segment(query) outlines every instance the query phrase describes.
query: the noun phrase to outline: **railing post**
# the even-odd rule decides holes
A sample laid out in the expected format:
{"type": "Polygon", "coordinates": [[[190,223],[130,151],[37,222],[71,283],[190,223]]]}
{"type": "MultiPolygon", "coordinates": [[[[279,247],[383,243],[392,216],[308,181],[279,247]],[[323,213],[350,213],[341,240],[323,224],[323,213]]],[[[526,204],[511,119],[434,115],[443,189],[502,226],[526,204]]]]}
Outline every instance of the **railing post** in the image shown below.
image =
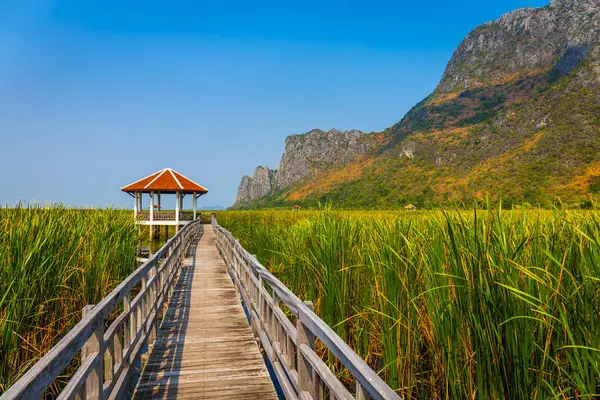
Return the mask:
{"type": "Polygon", "coordinates": [[[307,345],[314,350],[315,335],[309,330],[305,326],[302,321],[302,311],[298,309],[297,321],[296,319],[297,339],[297,358],[298,385],[299,399],[302,392],[308,392],[314,400],[316,398],[317,392],[316,391],[312,368],[308,361],[304,357],[301,350],[302,345],[307,345]]]}
{"type": "Polygon", "coordinates": [[[159,309],[158,311],[157,306],[158,292],[160,288],[160,277],[157,273],[157,267],[155,264],[151,269],[151,278],[154,278],[152,282],[150,294],[150,305],[149,309],[151,313],[154,308],[155,316],[154,321],[151,325],[150,329],[149,338],[148,340],[149,344],[153,344],[156,339],[156,324],[157,324],[159,309]]]}
{"type": "Polygon", "coordinates": [[[276,292],[273,293],[272,306],[272,311],[270,315],[270,323],[271,333],[273,337],[274,341],[275,341],[279,342],[278,331],[277,326],[278,328],[278,321],[277,319],[275,310],[279,308],[280,306],[280,301],[279,297],[276,292]]]}
{"type": "MultiPolygon", "coordinates": [[[[131,332],[130,327],[131,313],[124,322],[123,343],[123,349],[129,348],[131,341],[131,332]]],[[[128,292],[123,299],[123,311],[125,312],[130,311],[130,297],[128,292]]]]}
{"type": "Polygon", "coordinates": [[[182,232],[181,237],[180,245],[179,250],[179,261],[182,265],[185,258],[185,253],[186,237],[186,233],[188,232],[182,232]]]}
{"type": "Polygon", "coordinates": [[[169,293],[171,265],[171,260],[172,248],[167,249],[167,256],[164,262],[165,264],[163,271],[163,276],[161,280],[161,291],[163,291],[164,300],[163,305],[163,311],[162,309],[163,317],[168,306],[170,295],[169,293]]]}
{"type": "MultiPolygon", "coordinates": [[[[260,291],[260,287],[262,287],[262,279],[259,274],[258,278],[258,282],[259,286],[252,285],[254,289],[253,298],[254,301],[256,305],[259,309],[262,314],[262,309],[260,300],[261,298],[260,291]]],[[[252,265],[250,265],[250,272],[254,278],[256,275],[252,267],[252,265]]],[[[264,318],[263,314],[259,317],[264,320],[264,318]]],[[[253,253],[252,257],[256,259],[256,257],[253,253]]]]}
{"type": "MultiPolygon", "coordinates": [[[[81,359],[83,360],[94,353],[98,353],[98,360],[96,365],[86,379],[85,384],[85,400],[98,400],[102,399],[103,392],[104,370],[104,321],[100,321],[97,329],[89,338],[82,348],[81,351],[81,359]]],[[[92,309],[94,305],[86,305],[82,311],[82,316],[85,317],[92,309]]]]}
{"type": "Polygon", "coordinates": [[[358,381],[356,383],[356,400],[367,400],[371,399],[371,397],[367,391],[362,387],[358,381]]]}
{"type": "Polygon", "coordinates": [[[255,299],[257,307],[258,307],[259,317],[261,321],[265,322],[265,325],[267,322],[267,316],[266,307],[267,307],[266,303],[263,298],[261,291],[263,287],[263,283],[262,276],[258,275],[258,285],[256,288],[256,295],[255,299]]]}
{"type": "MultiPolygon", "coordinates": [[[[146,317],[146,310],[147,290],[141,297],[139,302],[136,304],[136,308],[138,316],[136,325],[137,329],[136,332],[136,336],[142,329],[145,323],[146,317]]],[[[141,287],[140,291],[145,291],[147,284],[147,279],[145,275],[141,280],[141,287]]]]}
{"type": "Polygon", "coordinates": [[[294,352],[294,344],[292,338],[288,335],[286,335],[286,343],[285,345],[286,349],[287,363],[287,367],[290,371],[296,368],[297,368],[296,359],[296,352],[294,352]]]}
{"type": "MultiPolygon", "coordinates": [[[[279,297],[274,290],[272,302],[272,307],[270,313],[270,322],[269,320],[272,342],[278,344],[279,350],[283,354],[285,343],[282,343],[282,338],[280,335],[279,323],[276,315],[276,311],[280,306],[280,301],[279,297]]],[[[276,358],[276,350],[274,345],[273,348],[273,357],[276,358]]]]}
{"type": "Polygon", "coordinates": [[[112,338],[109,339],[106,350],[104,356],[104,381],[112,381],[114,378],[114,366],[116,362],[115,359],[115,340],[117,336],[117,332],[115,332],[112,338]]]}
{"type": "MultiPolygon", "coordinates": [[[[113,360],[114,364],[113,368],[117,365],[123,363],[123,333],[126,328],[126,324],[122,328],[117,330],[113,338],[113,352],[114,356],[113,360]]],[[[114,368],[113,370],[113,380],[114,378],[114,368]]]]}

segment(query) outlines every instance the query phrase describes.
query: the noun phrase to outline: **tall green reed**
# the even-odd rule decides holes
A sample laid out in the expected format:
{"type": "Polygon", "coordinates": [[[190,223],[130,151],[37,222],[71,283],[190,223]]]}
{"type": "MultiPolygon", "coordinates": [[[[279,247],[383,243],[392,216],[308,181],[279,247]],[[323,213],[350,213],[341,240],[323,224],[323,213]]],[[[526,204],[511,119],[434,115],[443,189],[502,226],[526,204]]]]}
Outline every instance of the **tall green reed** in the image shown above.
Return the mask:
{"type": "Polygon", "coordinates": [[[219,221],[298,295],[315,302],[318,314],[406,398],[592,398],[600,395],[600,266],[600,213],[593,211],[505,211],[488,209],[470,211],[405,213],[401,212],[277,211],[219,213],[219,221]]]}
{"type": "Polygon", "coordinates": [[[130,213],[114,209],[98,210],[83,210],[71,209],[60,206],[19,206],[15,208],[0,208],[0,392],[5,390],[28,368],[44,354],[80,319],[82,307],[88,304],[95,304],[122,280],[133,271],[136,265],[135,252],[138,240],[138,232],[130,213]]]}

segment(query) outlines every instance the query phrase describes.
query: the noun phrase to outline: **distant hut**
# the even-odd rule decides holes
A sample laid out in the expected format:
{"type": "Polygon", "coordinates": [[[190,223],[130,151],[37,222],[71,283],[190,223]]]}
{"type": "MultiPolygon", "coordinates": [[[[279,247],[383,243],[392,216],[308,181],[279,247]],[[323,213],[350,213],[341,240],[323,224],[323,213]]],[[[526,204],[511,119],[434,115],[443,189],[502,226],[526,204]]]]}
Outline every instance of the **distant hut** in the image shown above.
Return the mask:
{"type": "Polygon", "coordinates": [[[298,205],[293,205],[292,208],[293,211],[299,211],[303,208],[298,205]]]}
{"type": "Polygon", "coordinates": [[[405,209],[403,210],[408,211],[416,211],[417,207],[411,204],[409,204],[403,208],[405,209]]]}

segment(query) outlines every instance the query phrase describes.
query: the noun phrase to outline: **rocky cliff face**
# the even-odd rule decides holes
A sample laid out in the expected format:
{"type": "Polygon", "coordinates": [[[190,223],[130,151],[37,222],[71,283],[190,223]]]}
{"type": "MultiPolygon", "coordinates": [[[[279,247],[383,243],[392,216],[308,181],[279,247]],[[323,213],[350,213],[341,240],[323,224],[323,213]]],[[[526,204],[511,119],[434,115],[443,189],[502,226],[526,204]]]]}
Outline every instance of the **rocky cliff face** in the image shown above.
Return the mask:
{"type": "Polygon", "coordinates": [[[550,5],[536,9],[530,8],[517,10],[503,16],[498,20],[483,24],[467,35],[455,51],[436,90],[426,99],[411,109],[402,120],[391,128],[394,133],[392,145],[398,145],[416,132],[438,131],[475,125],[491,121],[508,107],[518,105],[534,99],[558,81],[577,69],[577,74],[587,74],[586,80],[582,79],[578,82],[584,85],[597,80],[594,71],[583,71],[580,66],[594,57],[596,47],[600,41],[600,0],[554,0],[550,5]]]}
{"type": "Polygon", "coordinates": [[[238,190],[236,202],[241,203],[249,201],[254,199],[261,198],[272,192],[274,177],[277,171],[269,169],[267,166],[258,166],[255,171],[253,176],[244,176],[241,181],[238,190]]]}
{"type": "Polygon", "coordinates": [[[457,48],[436,90],[439,93],[457,92],[483,85],[504,81],[512,74],[522,75],[536,72],[541,69],[554,68],[555,78],[566,75],[583,59],[597,39],[600,26],[600,3],[596,0],[553,0],[549,6],[537,9],[529,8],[517,10],[503,16],[498,20],[481,25],[469,34],[457,48]]]}
{"type": "Polygon", "coordinates": [[[358,155],[365,152],[372,148],[372,144],[364,133],[358,130],[342,131],[334,129],[326,131],[316,129],[304,134],[288,136],[285,141],[285,149],[275,179],[275,190],[286,188],[312,173],[322,170],[334,164],[345,164],[351,161],[358,155]]]}
{"type": "Polygon", "coordinates": [[[288,136],[285,141],[285,149],[280,162],[278,170],[273,170],[263,166],[257,167],[253,176],[244,176],[238,188],[236,204],[242,203],[261,198],[276,191],[289,187],[304,178],[333,165],[342,165],[351,161],[359,155],[374,148],[374,142],[364,133],[358,130],[341,131],[334,129],[327,131],[315,129],[307,133],[288,136]]]}

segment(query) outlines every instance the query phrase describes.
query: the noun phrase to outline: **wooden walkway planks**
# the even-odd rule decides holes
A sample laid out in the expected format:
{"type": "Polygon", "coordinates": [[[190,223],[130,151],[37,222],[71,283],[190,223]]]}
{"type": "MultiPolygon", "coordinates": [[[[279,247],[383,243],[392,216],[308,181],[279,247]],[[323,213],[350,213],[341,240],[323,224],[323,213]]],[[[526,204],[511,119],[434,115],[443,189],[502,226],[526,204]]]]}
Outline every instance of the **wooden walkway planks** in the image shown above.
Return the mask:
{"type": "Polygon", "coordinates": [[[237,292],[216,247],[212,225],[204,225],[204,235],[195,248],[191,249],[191,257],[186,258],[163,321],[141,377],[134,394],[134,399],[278,399],[275,390],[245,315],[237,292]]]}

